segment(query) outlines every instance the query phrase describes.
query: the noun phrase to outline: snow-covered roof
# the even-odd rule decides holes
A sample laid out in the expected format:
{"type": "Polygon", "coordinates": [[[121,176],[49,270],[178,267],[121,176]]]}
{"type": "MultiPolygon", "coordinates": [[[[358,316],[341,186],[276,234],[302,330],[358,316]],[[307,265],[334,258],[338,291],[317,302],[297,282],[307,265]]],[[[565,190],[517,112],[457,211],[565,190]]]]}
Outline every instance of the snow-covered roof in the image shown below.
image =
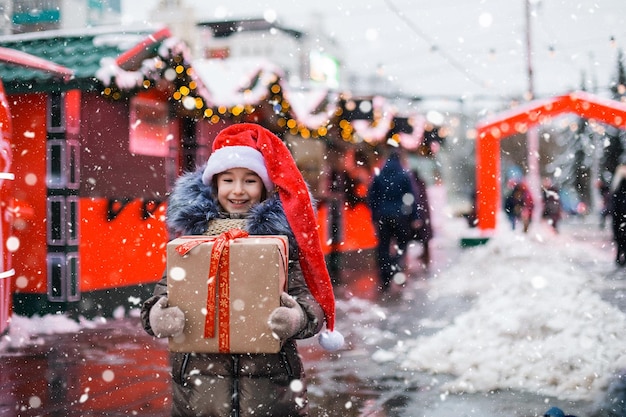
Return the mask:
{"type": "Polygon", "coordinates": [[[193,59],[186,43],[172,35],[167,27],[129,30],[122,27],[75,30],[51,31],[0,38],[0,48],[6,49],[5,60],[0,55],[0,77],[9,93],[45,90],[53,84],[58,88],[58,78],[66,77],[64,89],[103,87],[104,96],[119,98],[124,94],[155,86],[163,80],[176,84],[172,99],[190,111],[198,111],[206,117],[216,117],[220,108],[218,117],[237,118],[241,113],[241,107],[249,107],[251,111],[266,102],[281,119],[283,128],[289,119],[296,122],[295,129],[289,121],[289,130],[316,137],[329,135],[344,120],[350,124],[342,124],[340,136],[347,141],[364,141],[373,145],[382,143],[392,136],[397,143],[408,149],[417,149],[422,139],[423,123],[411,123],[412,129],[398,130],[396,120],[416,119],[417,114],[398,114],[397,108],[384,97],[378,96],[361,100],[371,102],[369,116],[364,116],[342,107],[351,101],[338,92],[319,85],[290,85],[283,70],[273,62],[259,57],[214,59],[193,59]],[[14,62],[34,62],[33,66],[17,71],[14,62]]]}
{"type": "Polygon", "coordinates": [[[192,65],[201,80],[207,87],[208,95],[205,99],[215,107],[223,106],[230,107],[237,105],[256,104],[268,97],[268,86],[283,76],[283,71],[277,66],[266,60],[255,58],[231,58],[227,59],[199,59],[193,60],[192,65]]]}
{"type": "Polygon", "coordinates": [[[331,92],[326,88],[296,89],[298,88],[285,88],[285,96],[290,104],[295,117],[309,129],[314,129],[322,126],[326,126],[332,118],[338,107],[338,100],[337,95],[331,92]],[[320,111],[315,111],[319,109],[323,109],[320,111]]]}
{"type": "MultiPolygon", "coordinates": [[[[55,30],[0,37],[0,47],[7,49],[4,57],[0,61],[0,76],[8,94],[27,92],[47,91],[52,88],[75,89],[90,89],[98,84],[95,75],[101,68],[101,59],[114,59],[134,48],[149,36],[162,31],[135,29],[131,30],[123,27],[87,29],[81,31],[69,30],[55,30]],[[62,77],[66,78],[62,84],[58,79],[62,77]],[[28,58],[25,54],[33,56],[28,58]]],[[[154,55],[155,51],[144,48],[141,53],[154,55]]],[[[159,42],[154,42],[154,49],[159,42]]]]}
{"type": "MultiPolygon", "coordinates": [[[[215,107],[232,107],[238,105],[256,105],[269,97],[268,87],[272,83],[279,83],[283,96],[289,104],[290,116],[308,129],[317,129],[327,125],[333,120],[341,101],[338,93],[323,87],[308,87],[292,86],[285,80],[283,71],[272,62],[259,58],[232,58],[223,59],[196,59],[192,64],[208,91],[207,103],[211,103],[215,107]]],[[[394,126],[394,121],[398,113],[388,100],[381,96],[374,96],[372,100],[372,119],[350,120],[353,129],[360,138],[373,145],[384,142],[394,126]]],[[[416,150],[421,142],[424,123],[417,115],[410,115],[414,130],[410,133],[404,132],[398,133],[401,146],[416,150]]]]}

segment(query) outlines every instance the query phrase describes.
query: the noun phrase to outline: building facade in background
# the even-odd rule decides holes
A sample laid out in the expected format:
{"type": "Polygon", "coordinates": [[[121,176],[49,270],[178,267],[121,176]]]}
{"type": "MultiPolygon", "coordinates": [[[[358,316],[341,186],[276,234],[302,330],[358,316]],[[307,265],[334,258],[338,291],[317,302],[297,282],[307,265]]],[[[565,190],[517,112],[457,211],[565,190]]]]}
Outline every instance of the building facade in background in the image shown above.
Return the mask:
{"type": "Polygon", "coordinates": [[[199,22],[197,42],[195,46],[196,56],[207,59],[246,58],[263,58],[282,68],[290,84],[296,86],[310,83],[336,90],[342,85],[341,74],[340,48],[320,33],[298,31],[264,19],[248,19],[246,20],[214,21],[199,22]]]}
{"type": "Polygon", "coordinates": [[[72,29],[86,27],[119,24],[122,16],[121,5],[121,0],[0,0],[0,10],[5,18],[0,21],[0,32],[5,35],[60,29],[72,29]]]}
{"type": "MultiPolygon", "coordinates": [[[[311,83],[336,90],[344,84],[340,48],[334,41],[325,35],[321,27],[316,25],[305,32],[288,28],[281,24],[260,19],[247,19],[223,21],[197,21],[197,13],[181,0],[161,0],[150,14],[150,23],[167,25],[175,35],[188,44],[197,58],[263,58],[282,68],[290,83],[298,85],[311,83]]],[[[0,0],[0,11],[6,17],[0,21],[0,33],[5,35],[61,29],[73,29],[109,25],[120,25],[122,21],[122,0],[0,0]]]]}

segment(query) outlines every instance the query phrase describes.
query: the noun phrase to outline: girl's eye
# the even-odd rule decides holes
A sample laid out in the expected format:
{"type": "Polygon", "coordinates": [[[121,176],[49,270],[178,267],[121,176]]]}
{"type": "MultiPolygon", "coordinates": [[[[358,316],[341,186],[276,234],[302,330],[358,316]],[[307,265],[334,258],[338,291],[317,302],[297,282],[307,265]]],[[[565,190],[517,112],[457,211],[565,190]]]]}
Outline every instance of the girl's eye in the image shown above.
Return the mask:
{"type": "Polygon", "coordinates": [[[246,182],[249,183],[254,184],[258,182],[259,181],[255,178],[250,178],[246,179],[246,182]]]}

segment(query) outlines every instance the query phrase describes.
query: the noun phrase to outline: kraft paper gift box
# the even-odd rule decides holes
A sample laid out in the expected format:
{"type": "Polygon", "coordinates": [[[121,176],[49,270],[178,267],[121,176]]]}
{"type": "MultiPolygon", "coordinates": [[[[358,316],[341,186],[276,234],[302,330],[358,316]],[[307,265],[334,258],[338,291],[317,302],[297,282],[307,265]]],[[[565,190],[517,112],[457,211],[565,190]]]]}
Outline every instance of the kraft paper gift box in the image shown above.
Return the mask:
{"type": "Polygon", "coordinates": [[[280,341],[273,336],[268,324],[268,319],[272,311],[280,306],[280,293],[286,290],[288,267],[288,240],[286,236],[251,236],[232,239],[215,236],[184,236],[173,240],[167,244],[167,276],[169,305],[181,308],[185,315],[185,327],[182,335],[169,339],[169,350],[176,352],[231,353],[277,353],[280,349],[280,341]],[[221,249],[213,251],[216,246],[221,249]]]}

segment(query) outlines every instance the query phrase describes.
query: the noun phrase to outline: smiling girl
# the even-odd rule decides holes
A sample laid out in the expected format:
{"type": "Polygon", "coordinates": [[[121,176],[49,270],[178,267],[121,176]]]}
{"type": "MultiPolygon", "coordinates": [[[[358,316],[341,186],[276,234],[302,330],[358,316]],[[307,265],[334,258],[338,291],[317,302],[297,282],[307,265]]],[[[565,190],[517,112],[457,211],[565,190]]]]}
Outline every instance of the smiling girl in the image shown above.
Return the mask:
{"type": "MultiPolygon", "coordinates": [[[[288,290],[281,295],[281,305],[268,316],[268,324],[283,346],[277,354],[171,353],[173,384],[172,416],[262,416],[285,417],[308,415],[307,393],[302,362],[297,351],[296,340],[312,337],[320,331],[325,321],[328,329],[319,342],[328,350],[338,349],[343,342],[341,335],[334,331],[334,299],[332,286],[321,250],[311,199],[306,185],[285,145],[272,133],[255,124],[238,124],[225,129],[215,138],[212,154],[205,166],[192,173],[185,174],[177,182],[168,202],[167,224],[175,234],[198,235],[217,235],[233,228],[245,229],[250,235],[286,235],[289,240],[288,290]]],[[[143,326],[149,334],[159,337],[171,337],[182,333],[185,320],[183,312],[178,307],[168,306],[166,276],[157,284],[153,296],[144,303],[142,311],[143,326]]]]}

